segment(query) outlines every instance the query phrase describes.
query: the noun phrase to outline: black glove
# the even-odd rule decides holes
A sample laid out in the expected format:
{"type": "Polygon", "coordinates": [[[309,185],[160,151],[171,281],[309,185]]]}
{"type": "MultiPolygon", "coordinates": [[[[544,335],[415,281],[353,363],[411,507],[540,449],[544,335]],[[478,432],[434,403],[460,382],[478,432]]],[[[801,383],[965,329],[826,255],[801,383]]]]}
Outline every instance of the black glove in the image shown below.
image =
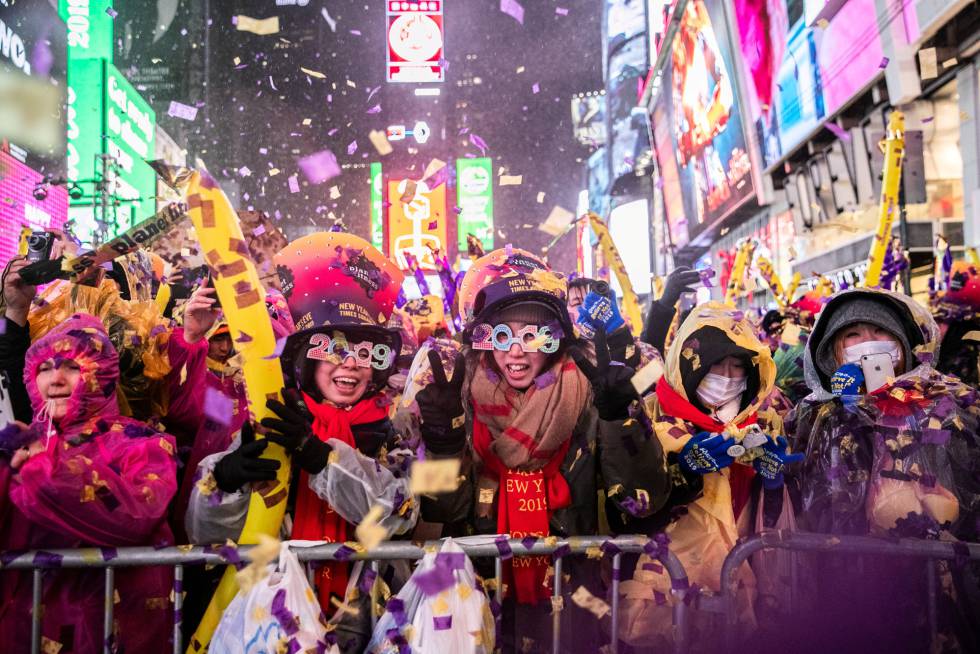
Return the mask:
{"type": "Polygon", "coordinates": [[[317,474],[325,468],[331,449],[329,445],[321,440],[313,433],[312,419],[300,395],[291,389],[282,391],[283,397],[292,407],[273,399],[267,400],[267,407],[277,415],[279,419],[268,417],[262,419],[260,424],[269,430],[266,435],[267,439],[282,446],[295,462],[304,470],[310,474],[317,474]]]}
{"type": "Polygon", "coordinates": [[[673,307],[680,298],[681,294],[687,292],[693,292],[692,286],[698,284],[701,280],[700,275],[697,271],[685,266],[681,266],[674,269],[668,276],[665,282],[664,292],[658,301],[668,306],[673,307]]]}
{"type": "Polygon", "coordinates": [[[597,365],[593,366],[581,351],[573,349],[571,352],[573,359],[583,373],[589,380],[593,390],[594,403],[600,419],[607,421],[626,420],[629,416],[629,406],[638,396],[631,380],[635,373],[634,369],[625,365],[613,364],[604,327],[600,325],[597,329],[593,342],[595,346],[597,365]]]}
{"type": "Polygon", "coordinates": [[[223,492],[230,493],[237,491],[246,484],[252,482],[274,480],[281,463],[276,460],[260,458],[268,443],[267,439],[256,441],[254,428],[250,422],[244,422],[241,431],[241,443],[237,449],[223,457],[215,466],[213,473],[218,488],[223,492]]]}
{"type": "Polygon", "coordinates": [[[448,381],[439,354],[431,348],[427,353],[433,376],[433,382],[420,391],[415,397],[420,411],[422,436],[428,451],[438,455],[446,455],[457,454],[465,445],[466,438],[465,427],[465,413],[462,402],[462,386],[465,375],[465,359],[461,353],[455,358],[452,381],[448,381]]]}

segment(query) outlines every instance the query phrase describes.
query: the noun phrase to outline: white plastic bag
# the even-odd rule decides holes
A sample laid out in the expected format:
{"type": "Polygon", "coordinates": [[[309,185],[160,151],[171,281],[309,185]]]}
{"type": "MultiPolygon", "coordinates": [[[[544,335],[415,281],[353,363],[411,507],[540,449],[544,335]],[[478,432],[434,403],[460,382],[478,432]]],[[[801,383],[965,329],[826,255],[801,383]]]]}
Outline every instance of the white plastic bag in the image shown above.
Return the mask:
{"type": "Polygon", "coordinates": [[[446,539],[439,551],[426,554],[407,583],[393,600],[400,600],[401,604],[396,611],[391,611],[392,603],[378,622],[367,650],[371,654],[398,654],[401,639],[407,642],[414,654],[488,654],[494,651],[495,628],[487,597],[477,586],[472,562],[452,539],[446,539]]]}
{"type": "Polygon", "coordinates": [[[209,651],[218,654],[262,654],[284,651],[339,653],[336,646],[330,647],[326,645],[326,623],[314,592],[296,555],[290,550],[288,541],[282,543],[277,564],[269,564],[269,576],[254,585],[249,592],[238,594],[225,610],[211,641],[209,651]]]}

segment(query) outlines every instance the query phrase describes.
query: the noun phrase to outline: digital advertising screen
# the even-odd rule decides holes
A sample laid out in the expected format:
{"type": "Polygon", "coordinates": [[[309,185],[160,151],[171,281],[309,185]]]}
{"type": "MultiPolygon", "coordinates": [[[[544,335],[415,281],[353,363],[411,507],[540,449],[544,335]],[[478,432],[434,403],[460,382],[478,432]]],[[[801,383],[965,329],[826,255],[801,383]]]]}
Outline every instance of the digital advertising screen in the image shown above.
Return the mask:
{"type": "Polygon", "coordinates": [[[437,270],[432,249],[447,252],[449,233],[446,215],[446,184],[441,184],[431,189],[425,182],[406,179],[390,179],[388,183],[388,213],[385,228],[387,244],[386,254],[404,270],[410,269],[406,253],[414,256],[422,270],[437,270]]]}
{"type": "Polygon", "coordinates": [[[66,187],[43,185],[44,176],[7,152],[0,150],[0,196],[3,200],[0,204],[0,266],[4,265],[10,258],[16,254],[22,226],[34,230],[60,229],[66,220],[68,208],[68,195],[66,187]]]}
{"type": "Polygon", "coordinates": [[[457,235],[459,252],[467,252],[467,235],[472,234],[482,242],[486,252],[493,248],[494,229],[493,202],[493,167],[491,158],[458,158],[456,162],[456,179],[457,205],[459,209],[457,235]]]}
{"type": "Polygon", "coordinates": [[[693,240],[704,230],[721,220],[754,195],[750,159],[742,126],[732,49],[725,26],[722,2],[712,2],[710,7],[702,0],[690,0],[685,7],[663,74],[660,95],[656,101],[653,120],[658,161],[661,169],[664,195],[668,200],[668,222],[674,227],[686,220],[687,239],[679,239],[671,233],[676,241],[693,240]],[[683,202],[683,209],[679,211],[676,202],[679,196],[683,202]]]}
{"type": "Polygon", "coordinates": [[[821,123],[839,110],[841,106],[877,79],[886,65],[877,21],[873,18],[879,13],[874,0],[847,0],[829,20],[821,18],[812,21],[818,8],[802,0],[733,0],[742,56],[751,90],[746,105],[762,146],[765,167],[770,168],[810,136],[821,123]]]}
{"type": "Polygon", "coordinates": [[[388,82],[412,82],[417,83],[440,82],[444,80],[445,67],[444,63],[443,0],[427,0],[407,2],[398,0],[388,0],[387,5],[387,42],[386,77],[388,82]]]}

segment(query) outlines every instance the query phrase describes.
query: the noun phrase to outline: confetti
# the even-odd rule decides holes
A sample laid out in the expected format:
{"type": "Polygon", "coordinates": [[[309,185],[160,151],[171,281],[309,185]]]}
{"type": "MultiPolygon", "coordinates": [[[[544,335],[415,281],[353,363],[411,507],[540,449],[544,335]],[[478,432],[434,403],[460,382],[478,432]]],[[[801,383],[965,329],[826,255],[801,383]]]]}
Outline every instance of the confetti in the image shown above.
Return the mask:
{"type": "Polygon", "coordinates": [[[580,586],[573,594],[571,599],[576,605],[593,613],[597,618],[601,619],[610,613],[610,607],[606,602],[594,596],[584,586],[580,586]]]}
{"type": "Polygon", "coordinates": [[[380,130],[372,130],[369,134],[369,139],[372,144],[380,156],[384,156],[391,153],[393,148],[388,140],[385,132],[380,130]]]}
{"type": "Polygon", "coordinates": [[[538,229],[552,236],[559,236],[575,217],[574,213],[560,206],[555,205],[544,222],[538,226],[538,229]]]}
{"type": "Polygon", "coordinates": [[[357,144],[356,140],[350,143],[347,148],[347,154],[349,155],[353,155],[357,150],[357,144]]]}
{"type": "Polygon", "coordinates": [[[631,379],[631,382],[638,395],[642,396],[654,384],[663,376],[663,365],[660,358],[654,358],[635,373],[631,379]]]}
{"type": "Polygon", "coordinates": [[[539,192],[537,195],[537,203],[543,203],[545,196],[545,192],[539,192]]]}
{"type": "Polygon", "coordinates": [[[381,111],[381,105],[377,104],[366,111],[367,114],[379,114],[381,111]]]}
{"type": "Polygon", "coordinates": [[[475,134],[470,134],[469,139],[473,145],[481,150],[481,153],[485,155],[488,147],[485,141],[479,136],[475,134]]]}
{"type": "Polygon", "coordinates": [[[111,7],[107,7],[105,11],[105,13],[109,16],[114,19],[118,16],[118,12],[111,7]]]}
{"type": "Polygon", "coordinates": [[[213,421],[224,426],[228,426],[234,413],[234,400],[215,388],[209,387],[205,389],[203,407],[204,415],[213,421]]]}
{"type": "Polygon", "coordinates": [[[524,9],[522,5],[515,0],[500,0],[500,11],[514,18],[518,22],[523,26],[524,14],[524,9]]]}
{"type": "Polygon", "coordinates": [[[410,493],[415,494],[435,494],[455,491],[459,486],[460,463],[459,459],[431,459],[424,461],[413,461],[410,471],[410,493]]]}
{"type": "Polygon", "coordinates": [[[532,86],[532,93],[534,94],[538,94],[540,90],[539,84],[535,82],[532,86]]]}
{"type": "Polygon", "coordinates": [[[498,186],[522,185],[522,175],[500,175],[498,182],[498,186]]]}
{"type": "Polygon", "coordinates": [[[888,57],[883,57],[878,67],[881,69],[885,69],[889,63],[889,61],[890,61],[888,57]]]}
{"type": "Polygon", "coordinates": [[[336,20],[332,18],[326,8],[321,8],[321,14],[324,19],[328,24],[332,32],[336,32],[336,20]]]}
{"type": "Polygon", "coordinates": [[[306,67],[300,67],[300,70],[304,73],[312,77],[320,79],[325,79],[326,75],[320,72],[305,68],[306,67]]]}
{"type": "Polygon", "coordinates": [[[325,150],[300,159],[298,162],[299,167],[309,181],[314,184],[320,184],[339,175],[341,171],[335,155],[329,150],[325,150]]]}
{"type": "Polygon", "coordinates": [[[569,11],[567,8],[561,7],[556,7],[555,12],[557,15],[566,16],[568,15],[569,11]]]}
{"type": "Polygon", "coordinates": [[[847,142],[851,141],[851,136],[849,132],[845,129],[833,122],[829,122],[825,124],[825,127],[842,141],[847,142]]]}
{"type": "Polygon", "coordinates": [[[816,25],[821,29],[827,29],[829,26],[829,22],[826,18],[822,18],[817,21],[816,20],[816,25]]]}
{"type": "Polygon", "coordinates": [[[168,113],[169,116],[186,120],[191,121],[195,120],[198,111],[196,107],[186,105],[176,101],[171,101],[169,106],[168,113]]]}
{"type": "Polygon", "coordinates": [[[290,175],[287,180],[289,189],[291,193],[298,193],[300,190],[300,188],[297,175],[290,175]]]}
{"type": "Polygon", "coordinates": [[[279,21],[279,17],[275,16],[264,19],[256,19],[242,15],[236,15],[234,23],[238,31],[245,31],[253,33],[257,35],[270,35],[278,33],[280,29],[279,21]]]}
{"type": "Polygon", "coordinates": [[[384,517],[384,508],[375,504],[356,527],[355,531],[355,535],[359,543],[368,551],[374,550],[387,536],[387,530],[379,524],[380,520],[384,517]]]}

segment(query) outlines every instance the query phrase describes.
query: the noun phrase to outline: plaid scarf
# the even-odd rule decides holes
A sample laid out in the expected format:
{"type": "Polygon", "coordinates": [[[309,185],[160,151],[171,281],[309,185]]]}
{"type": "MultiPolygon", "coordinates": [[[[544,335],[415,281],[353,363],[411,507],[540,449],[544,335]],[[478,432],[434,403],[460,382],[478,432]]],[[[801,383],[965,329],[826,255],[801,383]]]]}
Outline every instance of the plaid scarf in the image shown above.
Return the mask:
{"type": "MultiPolygon", "coordinates": [[[[521,393],[502,382],[483,359],[474,374],[471,386],[471,399],[474,410],[473,446],[483,464],[480,488],[487,478],[502,489],[497,504],[497,533],[508,533],[514,538],[540,538],[548,535],[550,517],[554,510],[566,507],[571,503],[570,489],[559,469],[569,449],[574,428],[590,397],[589,382],[568,357],[562,357],[557,363],[538,377],[530,388],[521,393]]],[[[551,595],[544,584],[549,557],[523,557],[508,562],[507,573],[512,579],[518,603],[533,604],[551,595]]],[[[481,504],[485,504],[481,490],[481,504]]]]}

